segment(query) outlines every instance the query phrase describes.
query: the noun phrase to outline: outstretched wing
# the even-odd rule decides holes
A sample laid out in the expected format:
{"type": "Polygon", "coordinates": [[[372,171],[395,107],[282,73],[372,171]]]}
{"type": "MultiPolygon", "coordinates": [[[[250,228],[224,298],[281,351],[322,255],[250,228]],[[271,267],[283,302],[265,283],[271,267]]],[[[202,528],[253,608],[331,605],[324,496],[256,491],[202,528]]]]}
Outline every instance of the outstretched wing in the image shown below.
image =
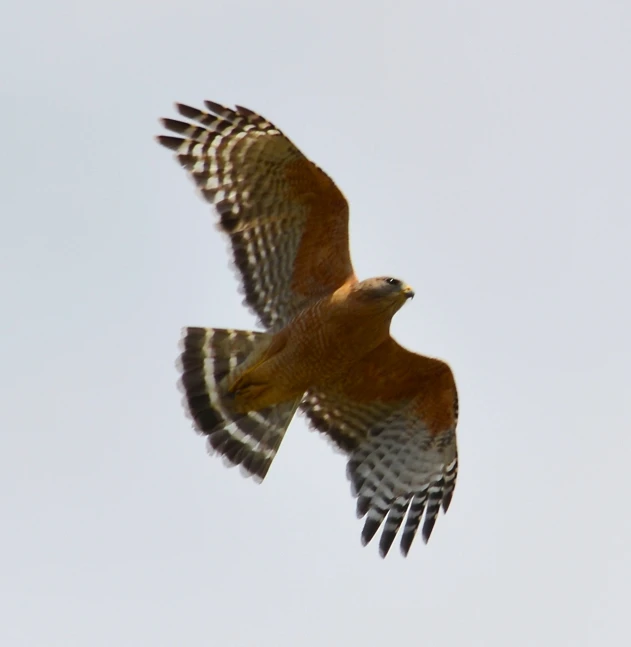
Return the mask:
{"type": "Polygon", "coordinates": [[[356,280],[351,263],[348,242],[348,205],[343,195],[329,177],[301,153],[273,124],[246,108],[238,107],[234,110],[206,101],[208,112],[176,103],[179,113],[194,124],[163,118],[163,126],[181,137],[158,136],[158,142],[175,151],[177,159],[194,180],[204,198],[214,205],[220,216],[219,226],[230,238],[234,261],[240,276],[245,295],[245,302],[256,314],[268,330],[279,330],[306,304],[335,290],[346,282],[356,280]]]}
{"type": "Polygon", "coordinates": [[[453,494],[457,473],[456,425],[458,412],[457,391],[451,370],[446,363],[412,353],[390,339],[354,366],[344,379],[334,384],[309,391],[301,405],[313,427],[326,434],[350,456],[347,471],[357,503],[358,517],[366,517],[361,540],[366,545],[384,523],[379,552],[385,557],[406,517],[401,538],[401,550],[406,556],[422,520],[422,537],[427,542],[434,526],[440,507],[446,512],[453,494]]]}

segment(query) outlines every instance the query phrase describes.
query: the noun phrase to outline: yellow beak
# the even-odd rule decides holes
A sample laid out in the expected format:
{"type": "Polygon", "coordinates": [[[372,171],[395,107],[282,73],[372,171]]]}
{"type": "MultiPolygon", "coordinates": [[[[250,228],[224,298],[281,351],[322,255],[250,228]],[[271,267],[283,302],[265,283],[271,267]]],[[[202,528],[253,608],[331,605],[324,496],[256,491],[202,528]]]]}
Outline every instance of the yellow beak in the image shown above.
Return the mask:
{"type": "Polygon", "coordinates": [[[415,293],[413,289],[408,285],[406,285],[403,289],[403,294],[405,295],[406,299],[410,299],[414,297],[415,293]]]}

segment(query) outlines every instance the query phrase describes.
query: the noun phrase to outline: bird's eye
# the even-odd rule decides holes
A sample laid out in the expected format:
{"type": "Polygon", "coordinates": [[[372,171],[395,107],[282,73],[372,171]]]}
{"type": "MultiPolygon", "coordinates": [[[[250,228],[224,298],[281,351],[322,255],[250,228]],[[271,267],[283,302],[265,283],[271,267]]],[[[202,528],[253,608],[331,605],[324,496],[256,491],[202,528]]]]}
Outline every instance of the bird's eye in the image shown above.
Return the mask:
{"type": "Polygon", "coordinates": [[[398,279],[392,278],[386,278],[385,280],[388,284],[393,285],[400,285],[400,281],[398,279]]]}

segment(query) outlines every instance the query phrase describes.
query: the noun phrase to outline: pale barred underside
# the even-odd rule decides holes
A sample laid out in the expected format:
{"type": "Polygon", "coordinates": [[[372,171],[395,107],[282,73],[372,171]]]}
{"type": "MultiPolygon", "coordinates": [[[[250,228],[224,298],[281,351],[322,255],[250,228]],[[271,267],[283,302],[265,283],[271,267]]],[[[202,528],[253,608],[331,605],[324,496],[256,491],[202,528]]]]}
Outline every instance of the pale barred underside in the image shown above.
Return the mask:
{"type": "Polygon", "coordinates": [[[349,454],[347,474],[351,482],[352,493],[357,499],[357,515],[366,518],[361,540],[366,545],[383,525],[379,548],[382,557],[387,554],[407,514],[405,525],[401,537],[401,550],[406,556],[424,515],[422,538],[428,542],[441,506],[447,511],[454,491],[458,465],[455,430],[449,430],[436,436],[430,434],[410,404],[397,408],[390,404],[374,402],[369,404],[354,402],[340,395],[313,390],[307,394],[301,405],[313,427],[329,436],[337,446],[349,454]]]}
{"type": "Polygon", "coordinates": [[[159,143],[175,151],[177,160],[190,174],[205,199],[215,207],[220,217],[219,226],[230,238],[234,263],[240,275],[246,303],[254,312],[267,330],[279,330],[304,306],[306,300],[292,293],[291,286],[294,265],[307,215],[307,206],[293,199],[285,174],[288,163],[306,158],[272,123],[240,106],[235,111],[207,100],[206,105],[215,115],[178,103],[177,108],[181,115],[197,123],[193,124],[171,119],[162,119],[163,126],[183,137],[158,136],[159,143]]]}

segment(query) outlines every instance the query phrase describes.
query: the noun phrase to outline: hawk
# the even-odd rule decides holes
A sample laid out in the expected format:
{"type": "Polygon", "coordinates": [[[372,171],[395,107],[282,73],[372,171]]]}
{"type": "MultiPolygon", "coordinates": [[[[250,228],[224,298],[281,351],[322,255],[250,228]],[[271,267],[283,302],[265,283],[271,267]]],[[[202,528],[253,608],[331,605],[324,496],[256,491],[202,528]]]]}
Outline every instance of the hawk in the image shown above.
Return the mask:
{"type": "Polygon", "coordinates": [[[197,431],[207,437],[209,452],[221,455],[227,465],[240,465],[243,472],[261,482],[265,478],[290,422],[298,408],[305,413],[312,427],[327,436],[348,456],[347,472],[357,504],[357,516],[366,518],[361,537],[365,546],[383,525],[378,552],[385,557],[402,525],[400,548],[406,556],[419,527],[425,543],[429,538],[441,506],[446,513],[454,491],[458,465],[456,439],[458,400],[453,374],[447,363],[406,350],[389,335],[391,318],[414,293],[408,284],[389,276],[359,281],[354,272],[349,253],[347,201],[332,180],[270,122],[245,107],[228,108],[206,100],[206,111],[176,103],[177,112],[188,121],[161,119],[162,126],[178,136],[158,136],[158,142],[171,150],[218,215],[218,228],[227,235],[247,305],[257,315],[263,332],[193,327],[183,330],[179,363],[185,405],[197,431]]]}

